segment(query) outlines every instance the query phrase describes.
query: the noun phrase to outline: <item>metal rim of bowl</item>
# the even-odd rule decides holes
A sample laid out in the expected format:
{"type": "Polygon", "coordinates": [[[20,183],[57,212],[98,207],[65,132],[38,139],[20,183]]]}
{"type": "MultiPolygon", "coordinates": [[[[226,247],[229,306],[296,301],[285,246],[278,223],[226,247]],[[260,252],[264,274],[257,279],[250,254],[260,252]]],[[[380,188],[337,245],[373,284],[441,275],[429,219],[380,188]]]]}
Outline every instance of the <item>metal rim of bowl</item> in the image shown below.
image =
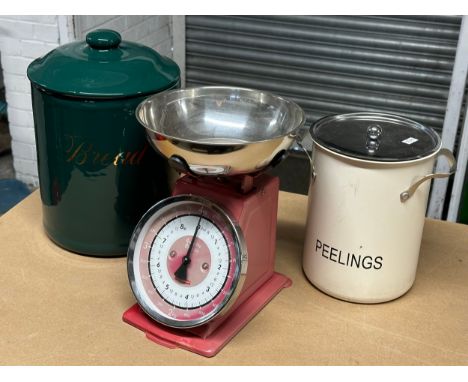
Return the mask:
{"type": "MultiPolygon", "coordinates": [[[[140,117],[141,111],[145,106],[145,105],[155,99],[168,96],[169,95],[185,93],[202,89],[203,90],[228,90],[242,91],[250,93],[258,93],[263,94],[268,97],[282,101],[288,106],[288,110],[293,110],[299,113],[298,123],[286,133],[273,136],[267,139],[263,139],[252,141],[241,141],[229,143],[230,146],[238,146],[265,142],[291,135],[292,135],[304,126],[306,121],[305,111],[297,104],[293,101],[266,91],[241,87],[219,86],[204,86],[200,87],[197,87],[173,90],[167,90],[149,97],[143,101],[137,106],[135,114],[138,121],[146,130],[157,134],[169,140],[172,140],[189,143],[198,143],[206,145],[219,146],[225,146],[227,143],[212,141],[214,142],[192,140],[171,135],[158,131],[149,127],[145,121],[140,117]]],[[[186,97],[180,97],[179,99],[183,99],[186,97]]]]}

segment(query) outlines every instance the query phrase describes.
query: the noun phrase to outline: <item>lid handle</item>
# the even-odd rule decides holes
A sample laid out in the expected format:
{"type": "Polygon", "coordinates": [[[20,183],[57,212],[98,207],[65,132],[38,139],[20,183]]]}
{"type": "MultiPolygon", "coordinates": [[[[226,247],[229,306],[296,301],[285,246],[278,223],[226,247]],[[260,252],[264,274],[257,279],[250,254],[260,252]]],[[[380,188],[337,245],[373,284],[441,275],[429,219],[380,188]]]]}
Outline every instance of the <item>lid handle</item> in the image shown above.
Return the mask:
{"type": "Polygon", "coordinates": [[[367,133],[366,148],[369,155],[374,155],[377,151],[379,149],[380,143],[380,138],[382,134],[382,128],[380,125],[376,124],[371,124],[367,129],[367,133]]]}
{"type": "Polygon", "coordinates": [[[367,129],[367,137],[371,140],[378,140],[382,134],[382,129],[380,125],[376,124],[371,124],[367,129]]]}
{"type": "Polygon", "coordinates": [[[110,49],[117,48],[122,41],[121,36],[118,32],[108,29],[100,29],[90,32],[86,36],[86,41],[88,45],[95,49],[102,50],[106,50],[110,49]]]}

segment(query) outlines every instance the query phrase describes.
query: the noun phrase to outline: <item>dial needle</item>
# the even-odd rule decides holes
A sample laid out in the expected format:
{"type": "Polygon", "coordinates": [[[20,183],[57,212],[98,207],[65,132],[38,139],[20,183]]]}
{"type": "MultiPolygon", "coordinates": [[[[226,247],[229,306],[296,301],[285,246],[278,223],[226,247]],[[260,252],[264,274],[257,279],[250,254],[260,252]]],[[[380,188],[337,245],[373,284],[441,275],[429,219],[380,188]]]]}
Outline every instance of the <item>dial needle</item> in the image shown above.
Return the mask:
{"type": "Polygon", "coordinates": [[[191,255],[194,244],[200,227],[200,223],[202,218],[201,214],[197,224],[197,225],[188,249],[186,255],[183,257],[182,262],[178,269],[175,271],[174,275],[177,280],[186,284],[190,284],[190,282],[187,278],[187,270],[188,266],[191,262],[191,255]]]}

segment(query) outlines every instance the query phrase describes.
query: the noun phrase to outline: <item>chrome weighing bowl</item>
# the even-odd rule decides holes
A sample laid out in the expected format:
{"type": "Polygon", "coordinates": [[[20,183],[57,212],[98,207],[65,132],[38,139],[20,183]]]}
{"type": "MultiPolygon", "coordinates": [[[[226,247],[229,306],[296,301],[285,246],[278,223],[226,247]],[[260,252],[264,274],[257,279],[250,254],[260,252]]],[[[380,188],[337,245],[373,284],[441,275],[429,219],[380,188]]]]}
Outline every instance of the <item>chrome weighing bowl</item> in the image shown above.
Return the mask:
{"type": "Polygon", "coordinates": [[[198,175],[227,176],[260,172],[272,164],[281,161],[295,141],[301,140],[304,132],[305,113],[297,104],[284,98],[262,91],[233,87],[210,86],[166,91],[149,97],[138,106],[136,113],[138,121],[145,127],[147,135],[153,147],[183,171],[198,175]]]}

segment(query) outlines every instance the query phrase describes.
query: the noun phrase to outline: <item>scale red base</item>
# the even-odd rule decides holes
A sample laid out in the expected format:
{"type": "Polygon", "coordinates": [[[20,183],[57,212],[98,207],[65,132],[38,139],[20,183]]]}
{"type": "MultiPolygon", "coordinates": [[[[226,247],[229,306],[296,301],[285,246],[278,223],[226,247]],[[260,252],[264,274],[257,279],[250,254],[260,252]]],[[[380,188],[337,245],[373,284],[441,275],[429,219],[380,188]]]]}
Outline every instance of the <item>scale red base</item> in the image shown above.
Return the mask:
{"type": "Polygon", "coordinates": [[[275,296],[284,288],[291,286],[291,280],[282,274],[274,273],[272,277],[268,280],[253,294],[246,300],[234,311],[229,313],[225,321],[211,334],[205,338],[201,337],[186,330],[174,329],[159,324],[153,320],[142,311],[138,304],[134,305],[123,314],[123,320],[127,323],[143,331],[147,338],[158,344],[172,349],[179,348],[193,352],[206,357],[213,357],[275,296]]]}
{"type": "Polygon", "coordinates": [[[279,183],[278,178],[263,174],[253,178],[239,178],[240,182],[236,184],[231,181],[223,183],[218,180],[201,179],[185,176],[177,180],[173,195],[192,194],[204,197],[224,208],[240,226],[244,234],[248,252],[248,264],[247,275],[240,294],[233,305],[227,313],[201,326],[189,329],[175,329],[164,326],[151,319],[136,304],[124,313],[123,320],[129,324],[145,332],[148,339],[171,348],[179,347],[207,357],[215,356],[281,289],[291,286],[291,281],[285,276],[274,272],[274,265],[276,241],[276,229],[279,183]],[[248,189],[244,188],[247,183],[248,189]]]}

